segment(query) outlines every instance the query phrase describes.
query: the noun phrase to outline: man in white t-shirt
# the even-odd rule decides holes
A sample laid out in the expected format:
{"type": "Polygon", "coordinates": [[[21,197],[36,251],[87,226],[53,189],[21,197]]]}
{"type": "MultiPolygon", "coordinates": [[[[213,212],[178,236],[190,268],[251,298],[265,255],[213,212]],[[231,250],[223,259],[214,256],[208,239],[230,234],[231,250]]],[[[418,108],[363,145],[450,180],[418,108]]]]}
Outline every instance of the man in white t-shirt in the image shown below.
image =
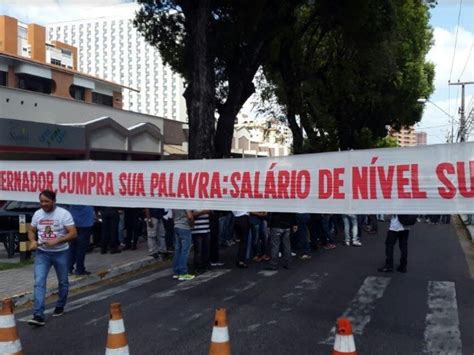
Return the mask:
{"type": "Polygon", "coordinates": [[[68,280],[69,258],[69,246],[68,242],[76,238],[77,234],[73,219],[70,212],[60,207],[56,206],[56,196],[55,192],[48,190],[43,190],[39,196],[41,209],[37,210],[33,215],[30,228],[28,232],[28,236],[30,244],[30,250],[36,250],[34,265],[34,276],[35,280],[34,291],[34,307],[33,318],[27,322],[32,325],[40,326],[45,325],[44,308],[47,278],[52,265],[56,272],[58,280],[58,300],[52,316],[59,316],[63,314],[64,308],[67,301],[69,286],[68,280]]]}

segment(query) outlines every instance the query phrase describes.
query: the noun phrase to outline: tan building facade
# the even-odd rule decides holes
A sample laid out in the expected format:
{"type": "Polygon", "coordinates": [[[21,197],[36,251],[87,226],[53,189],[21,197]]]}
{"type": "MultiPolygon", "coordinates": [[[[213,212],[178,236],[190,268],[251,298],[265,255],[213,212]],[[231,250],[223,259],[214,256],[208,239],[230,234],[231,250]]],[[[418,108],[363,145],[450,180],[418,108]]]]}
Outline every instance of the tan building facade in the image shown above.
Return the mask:
{"type": "Polygon", "coordinates": [[[398,146],[403,147],[417,146],[417,137],[416,132],[413,126],[407,127],[409,128],[404,127],[398,131],[397,131],[393,129],[389,129],[389,135],[397,140],[398,146]]]}
{"type": "Polygon", "coordinates": [[[427,143],[427,133],[425,132],[419,131],[421,132],[416,132],[417,145],[426,145],[427,143]]]}
{"type": "Polygon", "coordinates": [[[0,85],[43,93],[64,98],[105,105],[122,110],[122,89],[133,89],[77,71],[77,48],[68,44],[58,41],[46,42],[46,28],[36,24],[22,24],[17,19],[7,16],[0,16],[0,85]]]}

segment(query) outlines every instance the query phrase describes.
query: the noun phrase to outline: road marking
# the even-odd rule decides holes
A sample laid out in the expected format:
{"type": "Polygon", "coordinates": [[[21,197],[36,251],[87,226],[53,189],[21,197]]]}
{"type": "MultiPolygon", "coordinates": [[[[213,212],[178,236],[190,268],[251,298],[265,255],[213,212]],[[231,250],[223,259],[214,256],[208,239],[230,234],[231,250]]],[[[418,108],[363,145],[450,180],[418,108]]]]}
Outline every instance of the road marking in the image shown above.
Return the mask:
{"type": "Polygon", "coordinates": [[[459,324],[458,311],[456,297],[455,282],[430,281],[428,285],[428,311],[425,321],[426,326],[424,334],[424,353],[433,354],[462,354],[462,345],[459,324]]]}
{"type": "Polygon", "coordinates": [[[247,281],[243,287],[239,288],[233,288],[232,291],[237,294],[250,289],[257,285],[257,282],[251,281],[247,281]]]}
{"type": "MultiPolygon", "coordinates": [[[[199,276],[192,280],[178,283],[171,289],[166,291],[162,291],[151,295],[150,297],[157,298],[161,298],[173,296],[176,292],[181,291],[187,290],[209,281],[215,278],[223,275],[232,270],[229,269],[220,269],[214,271],[208,272],[199,276]]],[[[126,305],[122,307],[123,311],[136,307],[148,301],[148,298],[145,298],[132,303],[126,305]]],[[[108,317],[108,315],[103,315],[99,317],[90,320],[84,325],[96,325],[98,321],[108,317]]],[[[167,276],[173,275],[170,269],[167,276]]]]}
{"type": "Polygon", "coordinates": [[[231,271],[230,269],[216,269],[216,270],[204,273],[205,274],[200,275],[194,279],[190,281],[179,283],[173,288],[169,290],[159,292],[152,295],[149,297],[156,298],[161,298],[170,297],[174,295],[178,292],[187,290],[193,288],[202,284],[210,281],[227,273],[231,271]]]}
{"type": "Polygon", "coordinates": [[[254,332],[258,330],[259,327],[260,329],[261,324],[259,323],[255,324],[250,325],[243,329],[239,329],[238,332],[254,332]]]}
{"type": "Polygon", "coordinates": [[[257,274],[261,275],[265,277],[270,277],[278,273],[278,271],[274,270],[261,270],[263,271],[259,271],[257,274]]]}
{"type": "MultiPolygon", "coordinates": [[[[375,277],[371,276],[366,278],[349,306],[342,315],[342,317],[347,318],[351,321],[353,333],[356,334],[361,335],[365,327],[371,320],[371,314],[375,308],[375,302],[382,297],[392,278],[382,277],[375,277]]],[[[331,345],[334,343],[335,333],[335,327],[333,327],[327,339],[321,342],[321,344],[326,344],[331,345]]]]}
{"type": "MultiPolygon", "coordinates": [[[[108,289],[104,291],[81,298],[68,303],[65,309],[68,313],[69,312],[73,311],[93,302],[100,301],[110,297],[127,291],[133,288],[135,288],[164,277],[170,276],[173,274],[171,269],[166,269],[148,276],[138,279],[130,281],[122,285],[108,289]]],[[[52,314],[55,308],[51,308],[45,311],[46,315],[52,314]]],[[[31,318],[27,315],[26,317],[20,318],[19,321],[26,322],[31,318]]]]}

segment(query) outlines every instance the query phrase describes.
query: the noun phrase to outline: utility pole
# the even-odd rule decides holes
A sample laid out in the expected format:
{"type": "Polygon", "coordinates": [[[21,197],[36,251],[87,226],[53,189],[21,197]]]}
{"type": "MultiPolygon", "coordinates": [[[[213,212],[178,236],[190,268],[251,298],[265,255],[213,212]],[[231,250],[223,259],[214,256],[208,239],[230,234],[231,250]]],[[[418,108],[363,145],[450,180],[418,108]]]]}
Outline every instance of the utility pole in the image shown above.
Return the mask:
{"type": "Polygon", "coordinates": [[[474,82],[459,82],[455,83],[448,82],[449,85],[455,85],[459,86],[460,85],[462,89],[461,106],[459,110],[460,116],[460,125],[459,134],[460,142],[464,142],[465,140],[466,128],[465,107],[465,85],[467,85],[474,84],[474,82]]]}

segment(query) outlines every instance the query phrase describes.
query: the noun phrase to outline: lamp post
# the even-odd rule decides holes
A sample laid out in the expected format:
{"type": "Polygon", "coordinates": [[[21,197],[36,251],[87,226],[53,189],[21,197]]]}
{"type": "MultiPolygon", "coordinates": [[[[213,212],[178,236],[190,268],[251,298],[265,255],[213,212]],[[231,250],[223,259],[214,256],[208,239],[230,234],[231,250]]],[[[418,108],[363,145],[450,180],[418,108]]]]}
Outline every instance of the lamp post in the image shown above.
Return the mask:
{"type": "Polygon", "coordinates": [[[432,101],[426,98],[420,98],[416,101],[419,103],[424,104],[427,102],[431,103],[434,106],[439,110],[449,117],[451,120],[451,126],[450,143],[453,143],[454,131],[454,122],[455,118],[446,111],[432,101]]]}

